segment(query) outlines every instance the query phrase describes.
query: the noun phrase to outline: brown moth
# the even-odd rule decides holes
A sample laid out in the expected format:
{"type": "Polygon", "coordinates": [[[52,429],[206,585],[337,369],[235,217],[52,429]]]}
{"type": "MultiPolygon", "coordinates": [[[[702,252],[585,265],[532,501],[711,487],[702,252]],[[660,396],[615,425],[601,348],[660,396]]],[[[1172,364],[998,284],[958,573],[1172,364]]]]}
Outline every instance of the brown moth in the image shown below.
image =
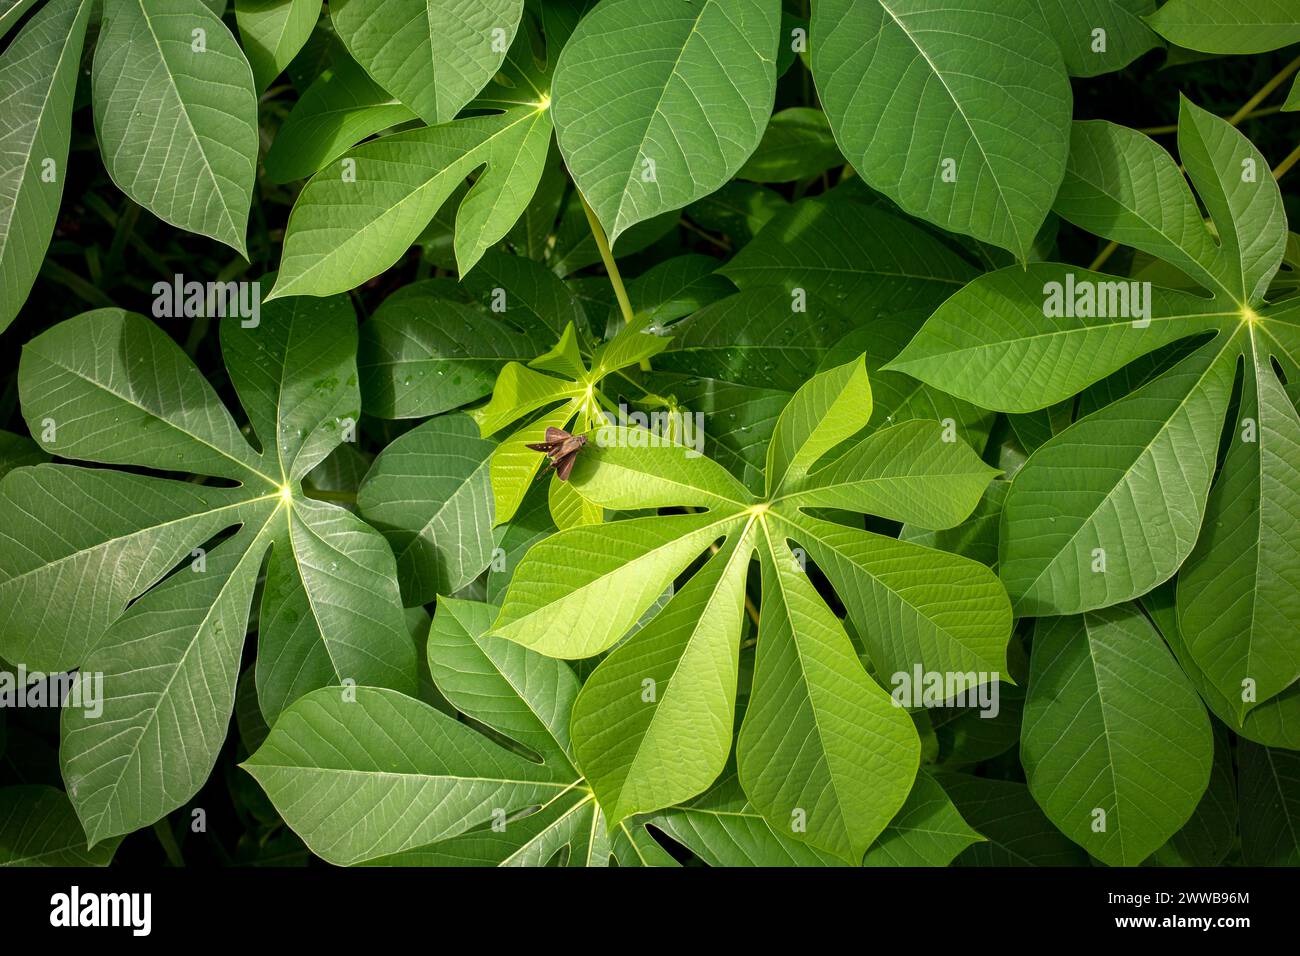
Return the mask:
{"type": "MultiPolygon", "coordinates": [[[[569,478],[578,454],[588,441],[587,435],[573,435],[563,429],[551,426],[547,428],[544,441],[540,443],[528,443],[525,447],[546,454],[550,460],[550,465],[554,467],[559,480],[565,481],[569,478]]],[[[544,468],[539,477],[546,473],[544,468]]]]}

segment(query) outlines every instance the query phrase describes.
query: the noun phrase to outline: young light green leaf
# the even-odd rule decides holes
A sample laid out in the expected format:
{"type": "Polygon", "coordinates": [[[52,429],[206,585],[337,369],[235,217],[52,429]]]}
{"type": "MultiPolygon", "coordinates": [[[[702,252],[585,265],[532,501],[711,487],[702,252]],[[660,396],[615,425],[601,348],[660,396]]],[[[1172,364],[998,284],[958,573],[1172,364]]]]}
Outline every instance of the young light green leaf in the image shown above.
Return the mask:
{"type": "Polygon", "coordinates": [[[527,554],[515,573],[492,632],[551,656],[569,658],[589,657],[610,647],[626,634],[686,567],[716,539],[739,533],[744,520],[735,510],[660,517],[637,518],[602,526],[572,528],[539,542],[527,554]]]}
{"type": "Polygon", "coordinates": [[[953,527],[968,517],[999,470],[987,465],[953,432],[947,441],[944,426],[932,421],[912,420],[873,432],[789,488],[788,495],[791,503],[799,507],[843,508],[937,529],[953,527]]]}
{"type": "MultiPolygon", "coordinates": [[[[569,483],[588,500],[611,509],[688,506],[708,511],[637,518],[559,532],[534,544],[513,575],[493,632],[554,657],[590,656],[611,647],[629,632],[687,568],[697,567],[664,609],[597,668],[576,712],[591,730],[578,736],[578,752],[613,819],[630,812],[652,812],[702,790],[726,759],[726,746],[715,744],[688,762],[675,758],[656,717],[713,735],[730,708],[725,676],[734,666],[727,645],[740,636],[720,620],[737,620],[745,572],[732,567],[756,549],[763,555],[764,602],[759,625],[758,678],[741,733],[738,766],[746,794],[774,831],[855,862],[895,815],[911,789],[921,749],[913,723],[868,676],[845,631],[807,578],[803,548],[807,539],[839,528],[803,514],[823,475],[854,456],[854,447],[804,476],[795,492],[759,501],[720,467],[667,442],[633,443],[634,430],[614,429],[614,440],[582,453],[569,483]],[[652,670],[652,702],[634,695],[648,668],[652,670]],[[717,552],[700,570],[695,562],[706,550],[717,552]]],[[[863,537],[840,547],[846,603],[873,627],[896,631],[895,617],[911,615],[895,654],[908,662],[943,655],[964,661],[954,643],[1001,666],[1011,621],[1006,595],[988,569],[969,561],[858,532],[863,537]],[[940,568],[960,583],[960,591],[923,592],[916,577],[940,568]],[[977,609],[968,628],[955,615],[977,609]]],[[[782,457],[801,470],[864,427],[871,415],[863,359],[818,374],[789,404],[782,457]]],[[[979,499],[980,487],[954,496],[970,510],[979,499]]],[[[975,459],[983,484],[992,471],[975,459]]],[[[960,505],[944,505],[958,522],[960,505]]]]}
{"type": "Polygon", "coordinates": [[[864,361],[860,359],[827,371],[811,379],[796,392],[777,421],[767,455],[767,492],[769,496],[779,493],[788,481],[795,488],[824,454],[865,427],[872,415],[872,395],[864,361]]]}
{"type": "Polygon", "coordinates": [[[700,794],[721,774],[731,749],[735,693],[747,573],[753,542],[744,535],[711,558],[649,623],[603,660],[586,681],[574,707],[573,726],[577,760],[611,822],[676,804],[700,794]]]}
{"type": "Polygon", "coordinates": [[[802,573],[787,543],[769,531],[760,552],[765,574],[753,691],[737,741],[737,766],[744,791],[772,825],[851,862],[857,862],[907,800],[919,765],[920,745],[912,721],[864,671],[846,632],[802,573]]]}

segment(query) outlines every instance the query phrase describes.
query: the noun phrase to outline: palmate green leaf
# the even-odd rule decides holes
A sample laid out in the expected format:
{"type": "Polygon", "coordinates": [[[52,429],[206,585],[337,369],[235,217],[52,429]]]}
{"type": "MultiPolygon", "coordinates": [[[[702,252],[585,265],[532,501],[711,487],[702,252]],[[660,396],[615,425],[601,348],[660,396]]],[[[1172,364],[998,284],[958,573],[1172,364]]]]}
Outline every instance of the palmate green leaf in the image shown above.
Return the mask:
{"type": "Polygon", "coordinates": [[[569,171],[613,244],[630,226],[684,206],[716,190],[729,180],[758,146],[772,108],[776,83],[775,63],[781,14],[777,0],[705,0],[689,5],[667,0],[605,0],[581,21],[557,63],[553,93],[557,139],[569,171]]]}
{"type": "Polygon", "coordinates": [[[235,12],[243,47],[253,72],[256,89],[260,92],[265,90],[305,45],[320,17],[321,7],[319,0],[235,0],[235,12]]]}
{"type": "Polygon", "coordinates": [[[380,84],[432,126],[450,122],[474,98],[500,68],[518,27],[524,7],[523,0],[478,0],[337,0],[330,4],[330,17],[337,33],[355,59],[380,84]]]}
{"type": "Polygon", "coordinates": [[[1059,187],[1067,153],[1072,97],[1059,49],[1041,27],[1041,16],[1032,4],[1018,0],[991,5],[980,0],[868,0],[823,0],[814,7],[810,35],[812,70],[822,104],[843,153],[867,183],[885,193],[908,213],[1009,250],[1024,261],[1059,187]]]}
{"type": "Polygon", "coordinates": [[[486,736],[422,703],[392,691],[363,687],[320,689],[300,699],[283,714],[257,752],[243,764],[267,792],[281,814],[317,856],[335,864],[348,865],[414,849],[459,835],[477,824],[490,823],[494,811],[515,812],[559,798],[574,785],[558,768],[538,764],[493,743],[486,736]]]}
{"type": "Polygon", "coordinates": [[[825,115],[821,110],[804,107],[792,107],[773,114],[758,148],[737,174],[739,178],[761,182],[787,182],[818,175],[831,167],[845,163],[825,115]]]}
{"type": "Polygon", "coordinates": [[[326,295],[351,289],[394,264],[411,245],[451,193],[472,171],[487,165],[459,208],[456,245],[457,261],[462,273],[472,268],[484,251],[508,232],[523,211],[539,179],[551,133],[547,109],[523,106],[501,113],[464,119],[442,126],[394,134],[359,146],[312,178],[299,197],[289,220],[278,280],[268,299],[288,295],[326,295]]]}
{"type": "Polygon", "coordinates": [[[321,75],[305,90],[278,131],[264,160],[268,177],[275,183],[286,183],[311,176],[367,136],[417,119],[416,114],[372,80],[356,62],[342,52],[336,52],[331,61],[329,72],[321,75]]]}
{"type": "Polygon", "coordinates": [[[1064,836],[1043,814],[1024,784],[944,771],[934,775],[962,817],[988,841],[970,846],[957,857],[954,865],[971,866],[1087,866],[1089,859],[1082,849],[1064,836]]]}
{"type": "Polygon", "coordinates": [[[932,309],[974,277],[977,271],[947,246],[916,225],[860,200],[853,192],[840,188],[829,194],[797,203],[768,222],[759,235],[718,271],[743,290],[755,286],[784,288],[791,299],[791,318],[795,317],[796,290],[803,289],[809,314],[834,310],[851,315],[884,316],[908,309],[932,309]]]}
{"type": "Polygon", "coordinates": [[[913,723],[864,672],[846,632],[803,573],[787,543],[767,531],[767,549],[763,553],[763,604],[753,690],[737,742],[737,765],[743,789],[772,824],[795,834],[807,833],[809,842],[852,861],[858,860],[903,803],[913,784],[919,764],[919,748],[913,723]]]}
{"type": "Polygon", "coordinates": [[[355,315],[346,300],[297,300],[267,307],[256,326],[223,325],[222,344],[227,368],[261,451],[255,450],[187,356],[155,324],[120,310],[100,310],[66,321],[28,343],[18,377],[24,415],[43,448],[62,457],[175,472],[188,469],[219,482],[211,485],[102,469],[50,464],[13,470],[0,485],[10,522],[0,540],[0,645],[6,658],[46,672],[80,668],[106,676],[103,718],[65,709],[61,758],[67,790],[92,844],[151,823],[190,798],[203,784],[225,737],[254,589],[268,548],[272,551],[261,608],[258,688],[262,712],[273,717],[296,693],[347,680],[415,690],[415,653],[401,613],[394,560],[380,534],[345,510],[303,497],[300,480],[345,439],[358,412],[355,315]]]}
{"type": "Polygon", "coordinates": [[[775,189],[752,182],[733,180],[715,192],[691,204],[685,211],[686,217],[701,229],[728,237],[733,245],[744,245],[773,218],[789,206],[789,202],[775,189]]]}
{"type": "Polygon", "coordinates": [[[1045,32],[1057,42],[1070,75],[1088,77],[1118,70],[1158,44],[1159,40],[1142,18],[1156,8],[1156,0],[1046,0],[1036,5],[1041,13],[1045,32]]]}
{"type": "Polygon", "coordinates": [[[49,456],[36,443],[25,437],[9,432],[0,431],[0,478],[14,469],[26,465],[35,465],[49,460],[49,456]]]}
{"type": "Polygon", "coordinates": [[[16,866],[83,867],[108,866],[121,840],[117,838],[102,842],[93,848],[88,848],[85,834],[68,798],[64,793],[52,787],[41,785],[20,785],[0,788],[0,867],[16,866]]]}
{"type": "MultiPolygon", "coordinates": [[[[35,282],[55,224],[66,178],[72,111],[78,65],[92,5],[88,0],[57,0],[36,13],[0,57],[0,103],[5,103],[0,119],[0,332],[14,319],[35,282]]],[[[8,11],[20,15],[25,3],[8,11]]]]}
{"type": "Polygon", "coordinates": [[[0,39],[2,39],[6,34],[36,2],[36,0],[0,0],[0,39]]]}
{"type": "Polygon", "coordinates": [[[1172,43],[1187,49],[1210,53],[1245,54],[1269,51],[1300,41],[1300,5],[1294,0],[1254,0],[1247,4],[1224,3],[1219,0],[1169,0],[1147,19],[1152,28],[1172,43]]]}
{"type": "Polygon", "coordinates": [[[668,806],[701,793],[716,779],[718,763],[725,763],[730,750],[745,596],[744,587],[752,545],[743,537],[718,552],[639,632],[592,673],[574,706],[573,727],[577,757],[599,801],[613,821],[668,806]]]}
{"type": "MultiPolygon", "coordinates": [[[[716,379],[653,374],[645,377],[646,385],[657,393],[673,395],[682,408],[704,415],[704,453],[734,474],[753,492],[762,492],[767,444],[776,421],[789,399],[790,392],[721,381],[716,379]]],[[[655,364],[666,364],[664,357],[672,353],[664,352],[655,364]]]]}
{"type": "MultiPolygon", "coordinates": [[[[846,861],[774,831],[749,802],[734,773],[727,773],[711,790],[685,805],[650,818],[649,824],[684,846],[709,865],[737,867],[846,866],[846,861]]],[[[864,866],[947,866],[964,848],[984,840],[964,822],[933,777],[922,768],[905,805],[864,856],[864,866]]]]}
{"type": "Polygon", "coordinates": [[[1200,347],[1126,397],[1094,412],[1044,443],[1018,473],[1003,511],[1001,572],[1018,609],[1029,614],[1076,614],[1138,597],[1182,568],[1178,592],[1179,616],[1188,651],[1222,698],[1234,701],[1232,724],[1300,678],[1300,559],[1289,531],[1300,514],[1300,417],[1283,384],[1300,374],[1300,314],[1291,300],[1269,303],[1264,297],[1282,259],[1287,233],[1281,195],[1260,153],[1227,123],[1183,100],[1179,128],[1180,156],[1214,227],[1212,235],[1172,157],[1137,132],[1101,122],[1076,123],[1069,168],[1056,208],[1068,220],[1166,261],[1204,291],[1196,293],[1151,287],[1146,308],[1123,307],[1129,282],[1052,263],[990,273],[947,300],[891,366],[988,408],[1024,413],[1056,404],[1134,361],[1171,345],[1200,347]],[[1072,282],[1107,302],[1104,316],[1048,317],[1046,306],[1072,282]],[[1234,378],[1242,374],[1241,405],[1225,424],[1234,378]],[[1211,486],[1220,435],[1227,433],[1227,460],[1211,486]]]}
{"type": "Polygon", "coordinates": [[[930,531],[906,524],[900,532],[900,540],[967,557],[996,570],[998,563],[998,537],[1002,509],[1010,481],[995,480],[986,487],[983,497],[968,519],[949,529],[930,531]]]}
{"type": "Polygon", "coordinates": [[[868,850],[864,860],[865,866],[947,866],[968,847],[986,840],[968,825],[936,779],[928,771],[921,769],[906,803],[875,844],[868,850]]]}
{"type": "Polygon", "coordinates": [[[387,418],[413,418],[442,413],[477,400],[492,391],[497,375],[508,361],[529,362],[542,353],[568,328],[585,329],[587,322],[582,306],[568,287],[541,264],[489,250],[475,270],[460,283],[435,279],[406,285],[384,301],[362,328],[358,360],[362,393],[369,414],[387,418]]]}
{"type": "Polygon", "coordinates": [[[405,605],[412,606],[432,603],[438,595],[458,592],[486,569],[492,558],[494,514],[488,469],[497,442],[480,438],[475,423],[463,414],[437,417],[397,438],[378,456],[360,488],[357,500],[362,516],[385,535],[397,559],[397,573],[405,605]]]}
{"type": "Polygon", "coordinates": [[[429,637],[429,664],[436,686],[466,716],[535,754],[532,760],[417,701],[389,691],[370,688],[319,690],[293,705],[244,767],[259,781],[286,820],[316,854],[332,863],[415,866],[446,865],[545,865],[558,855],[569,865],[608,865],[612,857],[621,865],[672,865],[672,860],[641,827],[628,822],[610,827],[596,800],[572,764],[568,732],[570,710],[578,688],[578,678],[566,664],[485,634],[494,610],[489,605],[442,598],[429,637]]]}
{"type": "Polygon", "coordinates": [[[707,792],[686,804],[649,818],[648,824],[689,849],[709,866],[720,867],[769,866],[783,867],[796,866],[842,867],[850,864],[833,854],[820,850],[773,829],[758,810],[749,802],[733,770],[727,773],[707,792]]]}
{"type": "Polygon", "coordinates": [[[1176,833],[1193,813],[1209,783],[1214,741],[1207,715],[1194,689],[1149,622],[1134,605],[1125,605],[1076,617],[1054,619],[1038,627],[1032,647],[1030,679],[1021,738],[1021,757],[1031,793],[1056,826],[1093,856],[1111,865],[1137,865],[1176,833]]]}
{"type": "Polygon", "coordinates": [[[1243,862],[1252,866],[1300,866],[1300,754],[1269,748],[1242,741],[1238,750],[1240,771],[1239,784],[1240,830],[1243,862]]]}
{"type": "Polygon", "coordinates": [[[1249,711],[1241,718],[1236,702],[1239,695],[1226,696],[1216,688],[1193,658],[1179,629],[1176,608],[1174,582],[1170,582],[1146,594],[1140,601],[1208,708],[1238,736],[1266,746],[1300,750],[1300,685],[1295,684],[1249,711]]]}
{"type": "Polygon", "coordinates": [[[245,256],[247,227],[258,148],[257,103],[252,72],[230,29],[199,0],[107,0],[92,71],[95,127],[106,167],[115,184],[130,198],[172,225],[219,240],[245,256]]]}
{"type": "MultiPolygon", "coordinates": [[[[810,472],[817,460],[863,428],[872,413],[862,358],[816,376],[791,399],[778,424],[768,466],[782,477],[763,501],[719,465],[666,441],[635,441],[632,429],[603,429],[579,458],[569,482],[581,496],[607,509],[687,507],[692,513],[636,518],[560,532],[535,544],[515,571],[492,633],[557,657],[589,657],[616,645],[703,552],[716,550],[649,623],[611,651],[594,670],[574,709],[577,756],[610,819],[657,810],[701,793],[727,762],[744,584],[752,554],[759,555],[763,582],[756,674],[737,753],[738,774],[749,799],[774,831],[856,862],[903,804],[915,778],[920,749],[912,722],[867,675],[847,634],[810,582],[792,546],[813,557],[811,539],[843,531],[850,541],[838,544],[849,585],[835,581],[859,630],[881,642],[898,633],[898,660],[939,667],[937,631],[1001,660],[1012,623],[1006,598],[993,575],[975,563],[817,520],[802,511],[817,504],[821,476],[861,464],[874,435],[810,472]],[[941,566],[959,582],[958,593],[921,582],[941,566]],[[970,626],[955,623],[959,609],[973,612],[970,626]]],[[[974,506],[993,472],[965,448],[967,474],[948,468],[956,490],[928,484],[934,444],[942,462],[951,454],[935,428],[928,440],[902,443],[880,459],[895,501],[916,503],[924,493],[953,502],[929,510],[960,522],[974,506]]],[[[846,490],[837,506],[858,507],[846,490]]]]}
{"type": "Polygon", "coordinates": [[[1172,576],[1191,552],[1197,539],[1216,462],[1220,426],[1227,411],[1235,370],[1210,343],[1161,377],[1087,417],[1039,447],[1012,484],[1003,506],[999,570],[1022,615],[1052,615],[1083,608],[1103,607],[1144,592],[1172,576]],[[1091,464],[1086,484],[1075,480],[1081,459],[1091,464]]]}
{"type": "MultiPolygon", "coordinates": [[[[421,235],[444,203],[473,174],[478,174],[456,211],[454,249],[460,274],[468,274],[486,251],[507,235],[528,206],[542,176],[552,136],[548,67],[535,59],[531,26],[519,35],[502,70],[503,78],[474,102],[492,112],[389,135],[360,145],[317,172],[304,188],[291,212],[277,281],[268,298],[289,295],[326,295],[351,289],[393,265],[421,235]]],[[[398,6],[407,0],[388,0],[398,6]]]]}
{"type": "Polygon", "coordinates": [[[1146,861],[1147,865],[1172,866],[1220,866],[1237,841],[1238,818],[1237,784],[1233,763],[1233,753],[1228,734],[1222,724],[1214,723],[1214,755],[1209,784],[1196,809],[1185,825],[1146,861]]]}

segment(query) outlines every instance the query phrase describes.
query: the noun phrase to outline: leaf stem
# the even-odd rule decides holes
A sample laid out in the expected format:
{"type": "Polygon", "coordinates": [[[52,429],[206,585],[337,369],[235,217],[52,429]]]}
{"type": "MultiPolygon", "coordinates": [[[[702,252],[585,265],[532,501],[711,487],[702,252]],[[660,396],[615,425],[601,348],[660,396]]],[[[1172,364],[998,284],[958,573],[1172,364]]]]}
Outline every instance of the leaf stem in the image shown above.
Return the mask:
{"type": "MultiPolygon", "coordinates": [[[[1254,119],[1276,114],[1281,111],[1281,105],[1275,105],[1251,111],[1239,118],[1238,122],[1243,122],[1254,119]]],[[[1176,133],[1178,128],[1177,124],[1168,124],[1168,125],[1138,129],[1137,131],[1149,136],[1176,133]]],[[[1225,121],[1229,118],[1224,117],[1225,121]]]]}
{"type": "Polygon", "coordinates": [[[1289,77],[1300,68],[1300,57],[1296,57],[1272,78],[1267,82],[1235,113],[1227,120],[1231,125],[1235,126],[1246,118],[1254,108],[1283,83],[1289,77]]]}
{"type": "Polygon", "coordinates": [[[1099,253],[1088,267],[1089,271],[1097,271],[1109,258],[1118,248],[1119,244],[1115,241],[1110,241],[1099,253]]]}
{"type": "Polygon", "coordinates": [[[185,863],[180,849],[166,817],[156,822],[153,827],[155,833],[166,855],[170,866],[177,867],[184,867],[185,863]]]}
{"type": "Polygon", "coordinates": [[[1298,146],[1274,168],[1273,173],[1275,180],[1278,180],[1300,160],[1300,145],[1296,145],[1298,146]]]}
{"type": "Polygon", "coordinates": [[[625,323],[631,323],[634,314],[625,287],[602,226],[580,190],[577,191],[589,224],[596,244],[612,286],[625,323]]]}

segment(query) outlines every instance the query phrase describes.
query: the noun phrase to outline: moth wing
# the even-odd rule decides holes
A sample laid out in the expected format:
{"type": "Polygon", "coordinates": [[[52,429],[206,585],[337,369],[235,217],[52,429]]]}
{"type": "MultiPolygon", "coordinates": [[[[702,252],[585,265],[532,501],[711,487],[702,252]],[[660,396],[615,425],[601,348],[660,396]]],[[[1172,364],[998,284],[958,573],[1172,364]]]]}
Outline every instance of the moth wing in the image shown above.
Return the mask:
{"type": "Polygon", "coordinates": [[[558,478],[562,481],[567,481],[577,459],[577,453],[575,449],[557,460],[555,465],[558,478]]]}
{"type": "Polygon", "coordinates": [[[557,444],[572,437],[566,430],[552,426],[548,426],[545,435],[545,442],[548,444],[557,444]]]}
{"type": "Polygon", "coordinates": [[[561,457],[575,454],[582,449],[584,442],[580,436],[577,437],[570,435],[563,440],[556,449],[554,453],[557,457],[561,457]]]}

